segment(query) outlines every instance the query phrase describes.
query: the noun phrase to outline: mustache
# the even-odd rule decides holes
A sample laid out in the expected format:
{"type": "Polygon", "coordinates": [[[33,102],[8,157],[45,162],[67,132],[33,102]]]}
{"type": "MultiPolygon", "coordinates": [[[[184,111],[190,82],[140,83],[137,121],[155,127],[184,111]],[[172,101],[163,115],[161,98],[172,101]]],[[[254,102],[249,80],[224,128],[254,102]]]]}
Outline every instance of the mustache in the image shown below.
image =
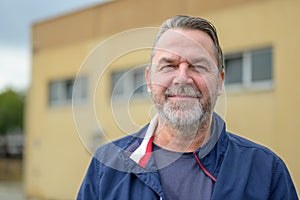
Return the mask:
{"type": "Polygon", "coordinates": [[[166,99],[170,96],[185,96],[197,98],[201,98],[202,97],[202,93],[196,88],[190,85],[186,85],[182,86],[178,85],[172,85],[174,86],[170,86],[165,92],[164,95],[166,99]]]}

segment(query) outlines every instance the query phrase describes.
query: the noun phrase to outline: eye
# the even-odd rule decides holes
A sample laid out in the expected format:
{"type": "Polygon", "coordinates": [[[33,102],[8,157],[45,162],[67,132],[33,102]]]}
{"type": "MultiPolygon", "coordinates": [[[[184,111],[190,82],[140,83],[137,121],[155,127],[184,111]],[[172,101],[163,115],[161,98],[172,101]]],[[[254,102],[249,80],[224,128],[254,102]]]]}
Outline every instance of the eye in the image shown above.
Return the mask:
{"type": "Polygon", "coordinates": [[[178,66],[170,64],[169,64],[167,65],[165,65],[161,66],[161,70],[165,71],[169,71],[174,69],[178,66]]]}
{"type": "Polygon", "coordinates": [[[207,72],[207,67],[206,67],[203,65],[192,65],[191,68],[195,71],[200,73],[207,72]]]}

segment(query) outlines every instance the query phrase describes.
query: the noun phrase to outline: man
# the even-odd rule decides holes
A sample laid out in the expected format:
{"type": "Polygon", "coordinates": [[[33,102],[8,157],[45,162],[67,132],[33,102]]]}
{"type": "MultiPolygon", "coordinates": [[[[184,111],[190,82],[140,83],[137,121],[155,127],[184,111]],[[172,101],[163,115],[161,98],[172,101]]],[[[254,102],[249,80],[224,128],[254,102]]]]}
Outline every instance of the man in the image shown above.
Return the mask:
{"type": "Polygon", "coordinates": [[[282,160],[272,152],[266,148],[227,132],[224,121],[213,111],[218,97],[221,93],[224,79],[223,57],[216,31],[213,25],[204,19],[186,16],[176,16],[166,21],[162,26],[155,41],[151,57],[151,63],[145,73],[148,88],[158,112],[157,116],[152,119],[150,123],[135,134],[125,137],[101,147],[94,156],[78,194],[78,199],[97,199],[148,200],[153,199],[174,200],[197,199],[242,199],[298,199],[295,189],[288,171],[282,160]]]}

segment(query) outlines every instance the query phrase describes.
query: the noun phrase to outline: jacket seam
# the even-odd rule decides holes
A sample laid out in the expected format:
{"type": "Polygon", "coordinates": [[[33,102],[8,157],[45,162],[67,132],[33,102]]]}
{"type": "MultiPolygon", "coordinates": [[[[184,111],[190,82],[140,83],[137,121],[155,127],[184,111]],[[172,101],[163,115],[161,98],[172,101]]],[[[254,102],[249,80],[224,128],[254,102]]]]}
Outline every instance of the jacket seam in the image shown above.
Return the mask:
{"type": "Polygon", "coordinates": [[[97,176],[97,184],[99,188],[97,190],[97,196],[99,196],[99,190],[101,187],[100,183],[101,184],[100,178],[101,180],[101,171],[100,167],[101,163],[96,159],[96,160],[98,163],[96,169],[97,174],[96,172],[97,176]]]}

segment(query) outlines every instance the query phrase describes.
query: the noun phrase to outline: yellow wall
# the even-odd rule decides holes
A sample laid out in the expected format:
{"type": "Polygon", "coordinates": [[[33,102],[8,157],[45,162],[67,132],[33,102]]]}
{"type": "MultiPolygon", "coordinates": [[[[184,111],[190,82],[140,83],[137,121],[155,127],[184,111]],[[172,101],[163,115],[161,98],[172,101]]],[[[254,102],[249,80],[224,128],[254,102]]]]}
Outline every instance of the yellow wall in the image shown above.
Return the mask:
{"type": "Polygon", "coordinates": [[[295,0],[285,1],[276,0],[278,1],[265,1],[258,4],[254,3],[225,9],[207,14],[205,17],[211,19],[218,28],[222,45],[225,52],[232,52],[270,45],[273,47],[274,57],[274,89],[263,91],[244,91],[237,93],[227,93],[227,106],[226,119],[229,129],[239,134],[269,147],[285,160],[299,192],[300,184],[299,180],[300,174],[299,168],[300,162],[297,156],[300,152],[297,142],[300,138],[300,136],[297,132],[299,120],[298,114],[300,111],[300,107],[297,103],[300,97],[300,90],[296,87],[300,79],[296,76],[300,73],[300,69],[298,66],[297,47],[300,43],[299,35],[300,29],[297,25],[300,15],[297,10],[300,8],[300,1],[295,0]]]}
{"type": "MultiPolygon", "coordinates": [[[[225,53],[235,52],[272,45],[274,54],[274,85],[273,89],[258,91],[244,90],[237,92],[226,91],[226,113],[224,114],[229,130],[269,147],[284,159],[292,175],[294,181],[299,192],[300,184],[299,158],[300,149],[298,143],[300,136],[297,132],[300,108],[297,104],[300,100],[299,80],[297,76],[300,70],[297,64],[297,48],[300,43],[300,27],[298,27],[300,2],[296,0],[271,0],[251,1],[241,0],[221,1],[175,0],[155,1],[122,0],[96,6],[64,16],[38,23],[33,26],[32,83],[28,94],[26,112],[25,182],[25,191],[27,196],[45,199],[74,199],[90,159],[90,155],[85,147],[89,142],[89,136],[97,127],[97,122],[91,119],[91,115],[94,111],[106,135],[111,139],[124,135],[117,125],[110,108],[110,73],[115,69],[133,66],[148,62],[148,56],[149,50],[137,51],[115,60],[104,73],[95,90],[90,90],[87,104],[76,107],[76,112],[80,113],[80,129],[76,129],[71,105],[60,107],[48,107],[48,87],[49,81],[60,78],[75,77],[87,55],[98,43],[109,36],[131,28],[151,26],[158,26],[167,18],[176,14],[188,14],[205,17],[214,23],[218,30],[221,44],[225,53]],[[95,103],[95,110],[89,108],[95,103]],[[81,133],[85,130],[86,134],[81,133]]],[[[112,102],[118,110],[117,117],[132,115],[132,121],[140,126],[149,120],[149,114],[153,104],[148,99],[136,101],[134,104],[118,102],[112,102]]],[[[129,126],[123,128],[134,131],[136,127],[129,126]]]]}

